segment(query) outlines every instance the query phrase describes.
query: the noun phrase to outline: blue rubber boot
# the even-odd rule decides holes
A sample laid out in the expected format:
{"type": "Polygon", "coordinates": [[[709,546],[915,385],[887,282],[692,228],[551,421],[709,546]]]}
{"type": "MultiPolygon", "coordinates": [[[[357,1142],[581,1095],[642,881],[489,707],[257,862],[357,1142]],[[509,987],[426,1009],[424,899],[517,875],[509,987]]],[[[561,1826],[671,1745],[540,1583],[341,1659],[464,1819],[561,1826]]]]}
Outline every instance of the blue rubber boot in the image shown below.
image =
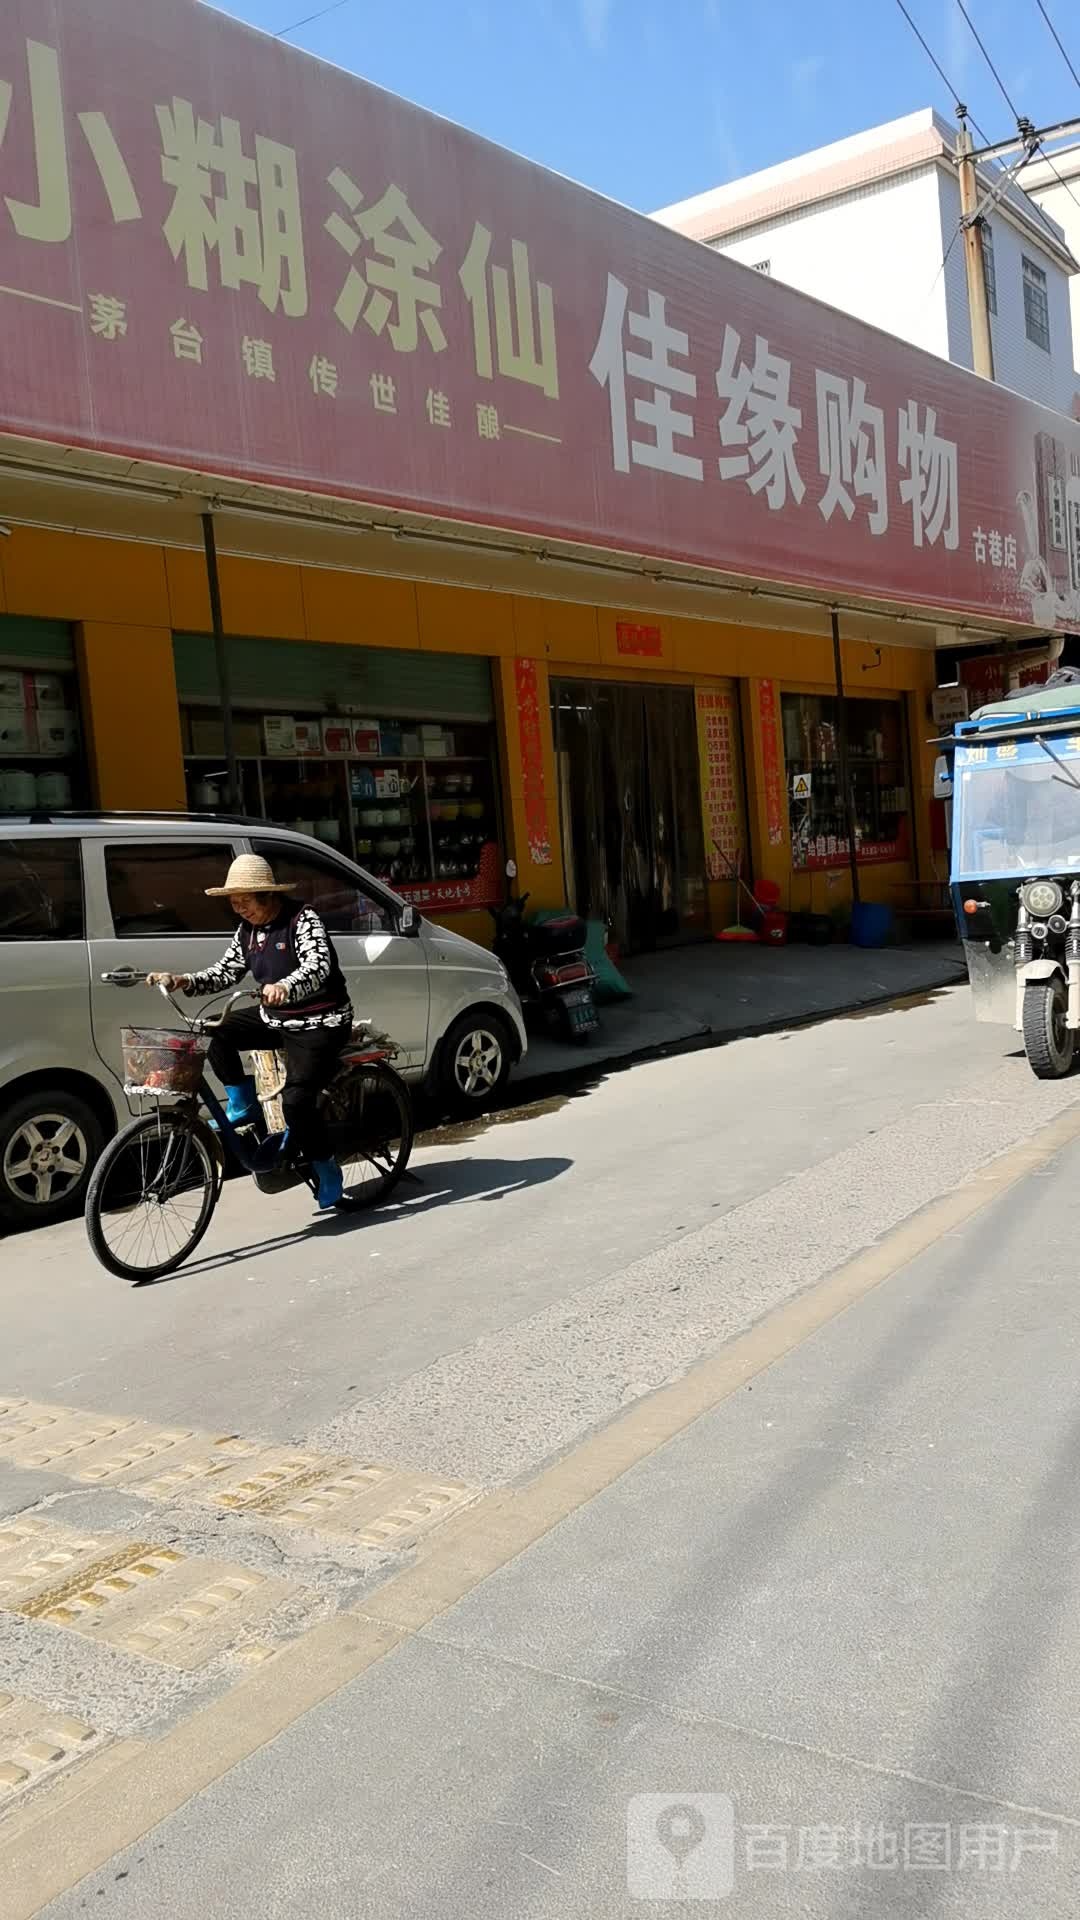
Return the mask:
{"type": "MultiPolygon", "coordinates": [[[[234,1125],[246,1124],[256,1118],[259,1110],[256,1096],[254,1079],[249,1075],[241,1084],[226,1087],[227,1101],[225,1112],[229,1122],[234,1125]]],[[[215,1124],[211,1119],[211,1125],[215,1124]]]]}
{"type": "Polygon", "coordinates": [[[336,1159],[311,1162],[312,1168],[318,1179],[318,1205],[320,1210],[330,1210],[340,1201],[343,1191],[343,1178],[342,1171],[336,1159]]]}

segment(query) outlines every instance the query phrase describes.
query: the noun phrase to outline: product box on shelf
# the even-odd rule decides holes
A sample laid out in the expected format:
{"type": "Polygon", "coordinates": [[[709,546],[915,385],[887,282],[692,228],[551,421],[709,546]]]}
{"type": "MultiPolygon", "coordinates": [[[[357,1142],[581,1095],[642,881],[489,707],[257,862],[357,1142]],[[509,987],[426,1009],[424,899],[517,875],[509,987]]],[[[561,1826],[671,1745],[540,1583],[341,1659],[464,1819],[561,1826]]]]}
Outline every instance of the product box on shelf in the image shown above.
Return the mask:
{"type": "Polygon", "coordinates": [[[296,749],[295,724],[293,717],[288,715],[266,715],[263,720],[263,729],[265,749],[268,756],[293,755],[296,749]]]}
{"type": "Polygon", "coordinates": [[[29,709],[0,709],[0,755],[24,755],[36,753],[38,749],[37,715],[29,709]]]}
{"type": "Polygon", "coordinates": [[[26,678],[32,682],[33,703],[39,711],[66,711],[70,692],[69,684],[62,675],[50,673],[36,673],[26,678]]]}
{"type": "Polygon", "coordinates": [[[295,721],[295,750],[298,757],[319,758],[323,757],[322,723],[318,720],[299,720],[295,721]]]}
{"type": "Polygon", "coordinates": [[[24,710],[27,705],[25,683],[26,677],[20,670],[0,670],[0,710],[24,710]]]}
{"type": "Polygon", "coordinates": [[[62,711],[52,712],[39,712],[37,716],[38,750],[44,754],[66,755],[74,751],[78,742],[78,723],[74,713],[62,711]]]}
{"type": "Polygon", "coordinates": [[[353,730],[350,721],[335,719],[323,721],[321,725],[322,749],[326,757],[339,758],[348,758],[352,752],[353,730]]]}

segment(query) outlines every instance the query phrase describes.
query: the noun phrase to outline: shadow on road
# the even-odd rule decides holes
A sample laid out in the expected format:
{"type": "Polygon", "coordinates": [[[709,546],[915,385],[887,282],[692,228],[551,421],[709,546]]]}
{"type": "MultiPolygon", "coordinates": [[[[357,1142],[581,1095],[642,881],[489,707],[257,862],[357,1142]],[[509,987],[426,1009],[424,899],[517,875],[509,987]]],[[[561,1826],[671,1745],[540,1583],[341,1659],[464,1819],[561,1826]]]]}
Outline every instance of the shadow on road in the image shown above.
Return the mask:
{"type": "Polygon", "coordinates": [[[159,1280],[142,1283],[147,1289],[193,1274],[202,1274],[298,1245],[312,1245],[342,1236],[402,1224],[447,1205],[497,1202],[552,1180],[567,1172],[574,1162],[564,1156],[521,1160],[477,1159],[441,1161],[407,1173],[391,1201],[367,1214],[314,1214],[304,1226],[286,1234],[237,1246],[191,1262],[159,1280]]]}

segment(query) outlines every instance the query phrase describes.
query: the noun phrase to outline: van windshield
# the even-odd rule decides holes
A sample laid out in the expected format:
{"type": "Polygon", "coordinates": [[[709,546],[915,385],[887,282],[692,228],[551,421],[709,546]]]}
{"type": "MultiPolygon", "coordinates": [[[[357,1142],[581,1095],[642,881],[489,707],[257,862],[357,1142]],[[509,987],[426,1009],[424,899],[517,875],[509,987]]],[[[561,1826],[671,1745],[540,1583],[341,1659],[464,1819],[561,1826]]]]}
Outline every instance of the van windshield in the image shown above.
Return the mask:
{"type": "MultiPolygon", "coordinates": [[[[960,879],[1053,873],[1080,869],[1080,787],[1071,786],[1068,776],[1080,777],[1080,756],[1060,753],[1066,772],[1033,742],[1012,748],[1017,758],[1003,761],[990,758],[983,764],[964,765],[972,750],[958,757],[953,830],[956,878],[960,879]]],[[[993,756],[993,748],[980,750],[993,756]]]]}

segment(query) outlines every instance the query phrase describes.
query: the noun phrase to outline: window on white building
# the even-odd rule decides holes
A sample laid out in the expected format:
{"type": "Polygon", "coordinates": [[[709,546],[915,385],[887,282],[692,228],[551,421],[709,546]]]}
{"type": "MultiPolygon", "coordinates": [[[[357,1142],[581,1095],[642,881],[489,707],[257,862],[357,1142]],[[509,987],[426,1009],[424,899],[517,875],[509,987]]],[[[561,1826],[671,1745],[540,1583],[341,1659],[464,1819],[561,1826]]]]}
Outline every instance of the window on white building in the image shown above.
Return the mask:
{"type": "Polygon", "coordinates": [[[980,223],[985,288],[987,304],[990,312],[996,315],[998,310],[997,303],[996,274],[993,239],[989,224],[985,220],[980,223]]]}
{"type": "Polygon", "coordinates": [[[1026,332],[1028,339],[1049,353],[1050,347],[1050,331],[1046,272],[1023,255],[1023,290],[1026,332]]]}

